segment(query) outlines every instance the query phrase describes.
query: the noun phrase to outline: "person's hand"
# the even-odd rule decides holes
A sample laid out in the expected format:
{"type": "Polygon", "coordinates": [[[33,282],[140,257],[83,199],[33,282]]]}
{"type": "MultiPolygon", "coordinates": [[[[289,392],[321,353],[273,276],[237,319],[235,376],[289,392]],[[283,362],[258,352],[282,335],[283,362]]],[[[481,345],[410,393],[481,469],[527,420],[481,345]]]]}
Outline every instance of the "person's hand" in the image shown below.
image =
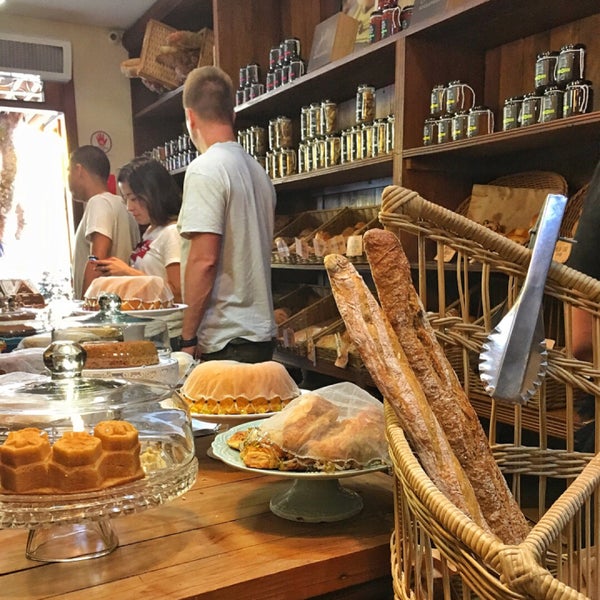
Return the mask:
{"type": "Polygon", "coordinates": [[[133,270],[127,263],[116,257],[111,257],[104,259],[98,259],[95,263],[95,270],[103,276],[120,276],[131,275],[133,270]]]}

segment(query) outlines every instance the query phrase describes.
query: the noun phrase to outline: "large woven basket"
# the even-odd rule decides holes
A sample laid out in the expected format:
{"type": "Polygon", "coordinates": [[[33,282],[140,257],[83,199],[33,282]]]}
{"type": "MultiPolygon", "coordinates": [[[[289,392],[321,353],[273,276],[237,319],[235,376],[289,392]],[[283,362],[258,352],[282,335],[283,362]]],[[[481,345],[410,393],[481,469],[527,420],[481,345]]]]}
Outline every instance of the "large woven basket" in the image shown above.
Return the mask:
{"type": "MultiPolygon", "coordinates": [[[[405,438],[391,407],[386,405],[386,428],[395,475],[396,525],[391,542],[394,595],[401,600],[498,599],[580,600],[600,598],[596,554],[600,531],[600,457],[577,451],[574,443],[579,425],[575,406],[583,392],[595,398],[596,412],[600,407],[600,282],[558,263],[551,264],[545,290],[546,298],[561,307],[564,345],[549,351],[548,373],[534,401],[525,407],[499,404],[473,388],[473,355],[477,356],[494,320],[493,288],[498,277],[505,279],[509,307],[514,301],[527,272],[531,251],[454,212],[424,200],[414,192],[397,186],[384,189],[380,222],[403,238],[416,237],[419,294],[426,301],[428,268],[425,246],[433,244],[442,258],[445,244],[456,250],[457,260],[451,267],[440,258],[435,266],[439,291],[431,320],[438,336],[455,362],[462,356],[462,383],[479,413],[489,420],[490,441],[498,462],[524,512],[536,524],[522,545],[509,548],[479,528],[439,492],[421,468],[405,438]],[[596,365],[574,359],[570,347],[572,310],[577,308],[590,312],[593,318],[596,365]],[[565,405],[559,411],[548,408],[549,389],[559,389],[565,405]],[[478,292],[477,315],[471,303],[473,289],[478,292]]],[[[596,450],[600,447],[600,431],[594,437],[596,450]]]]}

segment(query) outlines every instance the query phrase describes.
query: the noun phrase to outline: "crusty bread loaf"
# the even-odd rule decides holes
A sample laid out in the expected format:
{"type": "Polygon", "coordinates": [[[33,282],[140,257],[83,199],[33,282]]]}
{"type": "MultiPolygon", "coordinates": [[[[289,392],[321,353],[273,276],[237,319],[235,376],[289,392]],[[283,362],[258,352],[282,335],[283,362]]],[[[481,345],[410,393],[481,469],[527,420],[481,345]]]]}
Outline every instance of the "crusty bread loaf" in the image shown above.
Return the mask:
{"type": "Polygon", "coordinates": [[[95,341],[89,342],[83,342],[82,346],[86,352],[86,359],[84,365],[84,369],[96,369],[125,368],[138,367],[158,364],[159,361],[157,349],[153,342],[146,340],[134,340],[136,341],[110,342],[95,341]]]}
{"type": "Polygon", "coordinates": [[[182,388],[181,395],[188,404],[192,413],[222,415],[259,414],[279,411],[300,394],[300,390],[283,365],[274,361],[250,364],[233,361],[216,361],[204,362],[196,366],[189,375],[182,388]]]}
{"type": "Polygon", "coordinates": [[[505,480],[497,465],[481,423],[435,335],[434,331],[426,317],[421,301],[412,283],[410,266],[398,239],[392,232],[380,229],[373,229],[364,235],[365,250],[382,307],[429,402],[455,453],[471,482],[485,518],[493,532],[506,544],[519,544],[529,532],[529,527],[523,514],[509,490],[505,480]]]}
{"type": "Polygon", "coordinates": [[[383,311],[359,274],[346,257],[339,255],[327,255],[324,262],[339,310],[349,333],[357,347],[365,364],[378,388],[394,408],[403,429],[426,471],[436,485],[454,504],[483,528],[489,531],[471,484],[448,442],[446,435],[437,420],[408,362],[405,353],[383,311]]]}

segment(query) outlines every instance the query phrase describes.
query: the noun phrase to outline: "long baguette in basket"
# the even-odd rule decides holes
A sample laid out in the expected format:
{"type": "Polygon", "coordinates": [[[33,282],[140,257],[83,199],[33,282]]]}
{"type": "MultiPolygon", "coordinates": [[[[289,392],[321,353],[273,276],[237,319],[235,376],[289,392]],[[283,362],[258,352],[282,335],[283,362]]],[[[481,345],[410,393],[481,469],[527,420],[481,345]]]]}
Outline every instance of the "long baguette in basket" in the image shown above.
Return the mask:
{"type": "Polygon", "coordinates": [[[425,470],[442,493],[475,522],[487,531],[491,531],[486,523],[470,482],[449,444],[445,434],[434,414],[383,311],[355,268],[344,256],[332,254],[325,257],[324,263],[327,270],[336,302],[349,334],[359,350],[361,357],[378,388],[394,408],[407,437],[418,456],[425,470]]]}
{"type": "Polygon", "coordinates": [[[493,532],[506,544],[519,544],[529,532],[527,521],[510,491],[493,455],[481,423],[444,352],[426,315],[420,299],[413,285],[409,262],[396,235],[388,230],[374,229],[364,234],[364,245],[381,305],[435,414],[447,437],[450,444],[471,482],[486,520],[493,532]]]}

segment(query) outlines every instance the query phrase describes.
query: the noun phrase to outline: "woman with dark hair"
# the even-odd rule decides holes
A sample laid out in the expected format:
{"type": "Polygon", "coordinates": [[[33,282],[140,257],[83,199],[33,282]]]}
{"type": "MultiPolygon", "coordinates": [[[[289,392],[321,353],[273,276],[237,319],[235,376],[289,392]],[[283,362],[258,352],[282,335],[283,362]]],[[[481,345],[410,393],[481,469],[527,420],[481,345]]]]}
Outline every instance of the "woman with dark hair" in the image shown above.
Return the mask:
{"type": "Polygon", "coordinates": [[[177,229],[176,223],[181,204],[181,192],[177,184],[163,165],[158,161],[144,157],[139,157],[134,159],[120,169],[117,180],[120,192],[127,205],[128,210],[140,226],[146,227],[141,241],[132,251],[129,264],[115,257],[96,261],[96,268],[103,276],[132,276],[153,275],[162,277],[173,293],[175,302],[181,303],[180,250],[180,236],[177,229]]]}

